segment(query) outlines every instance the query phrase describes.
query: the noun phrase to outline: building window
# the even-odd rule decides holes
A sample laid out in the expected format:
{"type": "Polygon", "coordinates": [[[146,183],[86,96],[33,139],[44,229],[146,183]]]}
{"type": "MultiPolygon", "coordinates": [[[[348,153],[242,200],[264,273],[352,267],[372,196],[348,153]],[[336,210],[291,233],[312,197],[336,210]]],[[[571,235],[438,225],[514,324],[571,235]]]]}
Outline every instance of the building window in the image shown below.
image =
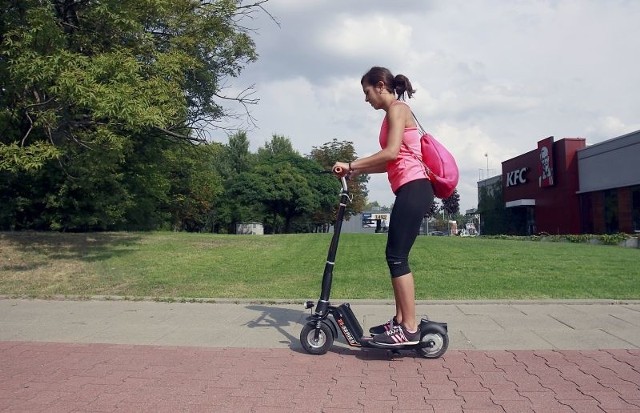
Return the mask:
{"type": "Polygon", "coordinates": [[[631,192],[632,204],[631,208],[632,224],[632,230],[636,233],[640,233],[640,186],[636,186],[631,188],[631,192]]]}
{"type": "Polygon", "coordinates": [[[580,195],[581,209],[581,229],[582,233],[589,234],[594,233],[593,214],[592,193],[586,193],[580,195]]]}
{"type": "Polygon", "coordinates": [[[618,196],[617,189],[613,189],[604,191],[604,214],[605,232],[609,234],[613,233],[617,233],[619,231],[618,220],[618,196]]]}

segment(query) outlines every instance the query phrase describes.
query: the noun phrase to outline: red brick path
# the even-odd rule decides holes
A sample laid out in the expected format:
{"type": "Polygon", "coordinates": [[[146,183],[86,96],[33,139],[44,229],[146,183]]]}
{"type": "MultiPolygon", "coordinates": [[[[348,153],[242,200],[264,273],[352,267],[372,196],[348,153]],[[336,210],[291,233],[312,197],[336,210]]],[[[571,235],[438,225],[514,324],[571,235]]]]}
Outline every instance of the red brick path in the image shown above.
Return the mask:
{"type": "Polygon", "coordinates": [[[0,342],[0,412],[349,412],[603,412],[640,412],[640,350],[562,351],[450,351],[441,359],[431,360],[416,357],[411,353],[392,359],[384,352],[375,350],[361,351],[341,348],[322,356],[313,356],[286,349],[251,349],[135,346],[125,345],[0,342]]]}

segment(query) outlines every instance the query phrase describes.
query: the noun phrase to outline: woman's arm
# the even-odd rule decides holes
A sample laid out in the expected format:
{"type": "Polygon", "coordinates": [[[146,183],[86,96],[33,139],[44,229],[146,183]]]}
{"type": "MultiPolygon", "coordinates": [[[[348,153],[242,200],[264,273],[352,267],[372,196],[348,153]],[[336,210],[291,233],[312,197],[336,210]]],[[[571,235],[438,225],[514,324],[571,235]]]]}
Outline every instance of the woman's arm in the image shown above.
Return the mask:
{"type": "Polygon", "coordinates": [[[383,173],[387,172],[386,162],[384,165],[377,166],[375,167],[363,168],[359,168],[355,169],[352,164],[352,171],[357,173],[358,174],[368,174],[383,173]]]}

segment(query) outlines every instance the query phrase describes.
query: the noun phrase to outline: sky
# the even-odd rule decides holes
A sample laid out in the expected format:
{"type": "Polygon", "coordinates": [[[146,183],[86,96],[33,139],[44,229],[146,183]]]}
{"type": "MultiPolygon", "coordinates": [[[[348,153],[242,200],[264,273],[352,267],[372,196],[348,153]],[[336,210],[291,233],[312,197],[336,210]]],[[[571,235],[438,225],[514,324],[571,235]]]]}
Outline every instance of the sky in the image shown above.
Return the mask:
{"type": "MultiPolygon", "coordinates": [[[[382,66],[409,78],[417,92],[408,102],[424,127],[454,153],[460,170],[459,194],[461,212],[477,207],[477,180],[501,174],[501,162],[537,148],[538,141],[551,135],[558,139],[581,137],[590,145],[640,129],[640,0],[369,0],[365,2],[348,0],[271,0],[263,6],[273,18],[266,13],[256,13],[241,23],[250,29],[260,58],[246,67],[238,78],[231,79],[225,91],[229,96],[252,85],[259,103],[249,108],[255,125],[237,118],[233,126],[247,128],[252,152],[263,146],[274,134],[286,136],[302,156],[332,140],[352,141],[359,158],[379,151],[378,135],[384,112],[374,110],[365,101],[359,79],[371,66],[382,66]]],[[[371,175],[368,199],[390,207],[394,199],[385,174],[371,175]]],[[[226,142],[224,135],[214,134],[213,140],[226,142]]]]}

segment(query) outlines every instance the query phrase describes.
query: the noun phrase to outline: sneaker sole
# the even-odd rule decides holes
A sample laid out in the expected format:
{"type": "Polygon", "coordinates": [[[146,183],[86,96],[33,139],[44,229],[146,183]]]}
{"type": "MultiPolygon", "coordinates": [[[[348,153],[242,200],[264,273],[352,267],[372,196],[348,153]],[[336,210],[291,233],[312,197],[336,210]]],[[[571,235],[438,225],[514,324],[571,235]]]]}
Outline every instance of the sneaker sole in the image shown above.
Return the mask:
{"type": "Polygon", "coordinates": [[[394,347],[411,345],[415,345],[419,343],[420,343],[419,339],[418,341],[410,341],[399,343],[382,343],[373,341],[374,344],[382,346],[394,347]]]}

